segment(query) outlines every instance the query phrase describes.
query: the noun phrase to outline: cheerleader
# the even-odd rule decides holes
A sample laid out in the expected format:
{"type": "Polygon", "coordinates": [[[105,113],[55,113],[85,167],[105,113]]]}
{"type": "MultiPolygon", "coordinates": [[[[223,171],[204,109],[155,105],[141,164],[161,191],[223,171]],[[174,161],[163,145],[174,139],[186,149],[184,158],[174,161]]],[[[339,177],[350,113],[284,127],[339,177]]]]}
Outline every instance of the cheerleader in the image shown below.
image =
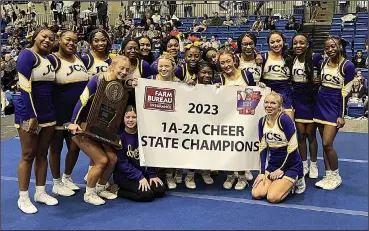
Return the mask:
{"type": "Polygon", "coordinates": [[[140,49],[140,54],[139,54],[141,59],[145,61],[151,65],[155,60],[155,58],[152,52],[152,42],[150,38],[146,37],[141,37],[137,39],[140,49]]]}
{"type": "MultiPolygon", "coordinates": [[[[178,63],[178,57],[180,49],[179,43],[179,39],[177,37],[171,36],[172,37],[168,37],[164,38],[161,44],[160,51],[161,54],[168,54],[174,58],[176,66],[178,63]]],[[[151,64],[152,73],[157,74],[158,66],[157,68],[158,63],[158,59],[151,64]]]]}
{"type": "Polygon", "coordinates": [[[88,53],[84,56],[81,57],[86,64],[87,70],[90,77],[91,77],[101,72],[106,72],[108,67],[112,61],[109,56],[109,52],[111,47],[111,42],[108,33],[103,29],[97,29],[92,31],[89,37],[89,42],[93,51],[86,52],[88,53]]]}
{"type": "MultiPolygon", "coordinates": [[[[109,52],[111,47],[111,42],[108,34],[105,30],[100,28],[100,29],[93,30],[90,34],[89,38],[89,42],[93,51],[86,52],[88,53],[84,56],[82,56],[82,59],[85,64],[90,78],[96,74],[106,72],[112,60],[109,56],[109,52]]],[[[93,165],[93,161],[91,159],[89,164],[88,171],[84,178],[86,181],[88,173],[93,165]]]]}
{"type": "Polygon", "coordinates": [[[253,184],[252,195],[254,199],[262,199],[266,197],[269,202],[274,203],[278,203],[285,199],[290,192],[294,189],[295,193],[300,194],[304,192],[306,188],[305,181],[303,175],[303,169],[301,157],[297,149],[297,143],[296,132],[293,121],[283,111],[282,103],[283,99],[281,95],[275,92],[273,92],[266,96],[264,103],[265,111],[267,115],[259,120],[258,130],[260,146],[259,148],[260,156],[260,172],[253,184]],[[268,152],[269,152],[268,166],[266,167],[268,152]]]}
{"type": "MultiPolygon", "coordinates": [[[[117,195],[107,191],[107,182],[112,173],[117,161],[116,151],[109,145],[99,143],[89,138],[82,135],[77,135],[72,137],[72,139],[85,154],[89,156],[94,163],[94,165],[89,172],[87,178],[86,191],[84,195],[84,201],[94,205],[101,205],[106,203],[101,197],[108,199],[115,199],[117,195]]],[[[92,103],[94,94],[97,89],[99,78],[105,78],[106,81],[110,81],[124,78],[128,75],[130,66],[129,59],[123,56],[118,56],[113,60],[106,73],[102,73],[98,75],[93,76],[88,83],[74,109],[71,123],[65,125],[73,135],[82,130],[80,126],[81,123],[85,122],[92,103]]]]}
{"type": "Polygon", "coordinates": [[[325,42],[324,49],[328,57],[322,62],[321,71],[322,85],[318,93],[316,106],[314,113],[314,122],[318,123],[318,127],[322,140],[326,172],[326,176],[322,180],[317,182],[315,185],[326,190],[335,190],[342,182],[341,176],[339,175],[338,164],[338,157],[336,151],[333,146],[334,139],[339,129],[343,127],[345,123],[344,117],[346,109],[345,109],[347,97],[351,90],[355,73],[355,68],[353,63],[345,58],[345,42],[337,37],[328,37],[325,42]]]}
{"type": "Polygon", "coordinates": [[[118,162],[113,175],[114,181],[119,187],[118,196],[136,201],[149,202],[155,198],[159,198],[165,196],[165,188],[163,182],[157,177],[155,168],[149,167],[141,167],[139,157],[139,140],[137,130],[137,117],[136,110],[133,106],[129,105],[126,109],[122,123],[123,123],[123,128],[120,135],[123,146],[122,150],[118,152],[118,162]]]}
{"type": "Polygon", "coordinates": [[[289,63],[289,56],[287,52],[286,40],[282,33],[276,31],[272,31],[268,36],[267,41],[271,50],[263,56],[263,64],[261,81],[263,82],[274,91],[282,95],[283,97],[283,107],[285,112],[293,119],[294,115],[292,107],[291,90],[288,82],[290,75],[290,69],[287,64],[289,63]]]}
{"type": "Polygon", "coordinates": [[[131,64],[130,69],[130,74],[126,76],[127,77],[123,80],[124,86],[128,87],[129,95],[128,105],[135,105],[135,94],[132,88],[132,83],[133,79],[144,78],[150,77],[151,73],[150,64],[143,60],[139,58],[140,47],[138,42],[136,40],[129,38],[128,38],[122,42],[121,47],[120,54],[125,56],[129,58],[131,64]]]}
{"type": "Polygon", "coordinates": [[[175,73],[177,77],[185,82],[189,82],[191,80],[196,80],[197,68],[199,62],[201,58],[201,49],[198,47],[193,45],[187,49],[185,53],[185,62],[178,67],[175,73]]]}
{"type": "Polygon", "coordinates": [[[255,82],[258,83],[260,79],[261,75],[261,66],[257,64],[256,59],[257,55],[258,55],[256,51],[255,46],[257,43],[257,39],[255,35],[251,33],[247,32],[246,32],[239,37],[237,42],[238,50],[242,53],[238,54],[239,62],[239,67],[237,67],[241,70],[245,69],[250,72],[252,73],[255,82]]]}
{"type": "Polygon", "coordinates": [[[53,103],[55,107],[56,115],[56,125],[54,134],[50,146],[50,156],[49,161],[54,183],[52,193],[63,196],[70,196],[74,194],[74,190],[79,190],[79,187],[73,183],[71,176],[72,171],[77,161],[79,154],[79,147],[73,142],[72,142],[70,134],[66,131],[63,125],[70,121],[75,106],[88,81],[89,77],[85,65],[82,61],[76,54],[76,48],[78,39],[76,34],[71,31],[65,31],[60,34],[60,41],[59,50],[57,53],[47,56],[56,71],[56,80],[53,89],[53,103]],[[65,170],[62,179],[60,177],[60,160],[64,139],[68,149],[65,161],[65,170]]]}
{"type": "Polygon", "coordinates": [[[202,54],[202,59],[206,61],[211,66],[214,71],[214,79],[216,79],[220,77],[220,74],[219,65],[217,65],[218,60],[219,58],[219,54],[217,50],[217,49],[211,47],[206,49],[205,49],[202,54]]]}
{"type": "MultiPolygon", "coordinates": [[[[218,61],[220,69],[223,73],[220,77],[213,82],[221,85],[246,86],[256,86],[254,81],[253,76],[250,71],[244,70],[240,70],[236,68],[236,59],[232,52],[225,51],[219,55],[219,59],[218,61]]],[[[254,179],[250,171],[238,171],[238,180],[235,186],[235,190],[242,190],[248,185],[247,181],[254,179]]],[[[223,185],[224,189],[231,189],[236,180],[236,174],[232,172],[227,172],[227,178],[223,185]]],[[[260,86],[265,87],[264,83],[260,83],[260,86]]]]}
{"type": "Polygon", "coordinates": [[[313,120],[317,86],[314,84],[318,81],[314,77],[314,69],[318,69],[320,67],[323,57],[319,54],[313,53],[308,43],[308,36],[301,34],[297,34],[292,39],[293,47],[292,45],[293,52],[292,61],[293,59],[292,68],[292,95],[293,105],[295,112],[295,122],[297,131],[299,152],[302,157],[304,177],[309,171],[309,178],[318,178],[317,155],[316,126],[313,120]],[[310,170],[307,161],[307,152],[306,139],[308,139],[310,156],[310,170]]]}
{"type": "MultiPolygon", "coordinates": [[[[157,80],[166,81],[181,82],[181,80],[176,77],[174,73],[177,67],[176,64],[175,60],[172,55],[166,54],[162,54],[157,60],[157,70],[158,74],[148,77],[148,79],[152,79],[157,80]]],[[[173,176],[174,172],[174,168],[168,168],[166,169],[165,170],[165,180],[168,187],[168,189],[174,189],[178,186],[177,185],[176,181],[181,183],[182,179],[182,176],[175,181],[174,177],[173,176]]],[[[137,87],[137,78],[135,78],[133,82],[133,87],[137,87]]]]}
{"type": "Polygon", "coordinates": [[[55,119],[55,113],[51,95],[53,83],[55,79],[55,72],[53,67],[46,57],[51,51],[54,40],[54,34],[49,28],[39,28],[34,33],[31,39],[31,48],[23,50],[20,54],[17,60],[17,69],[21,91],[21,95],[18,101],[19,110],[16,110],[16,126],[18,128],[22,151],[22,156],[18,166],[19,197],[18,202],[18,206],[21,211],[28,214],[35,213],[39,210],[31,202],[28,192],[33,161],[35,160],[36,192],[34,195],[34,201],[48,205],[58,205],[58,200],[46,193],[45,187],[47,172],[47,155],[49,146],[54,132],[55,119]]]}

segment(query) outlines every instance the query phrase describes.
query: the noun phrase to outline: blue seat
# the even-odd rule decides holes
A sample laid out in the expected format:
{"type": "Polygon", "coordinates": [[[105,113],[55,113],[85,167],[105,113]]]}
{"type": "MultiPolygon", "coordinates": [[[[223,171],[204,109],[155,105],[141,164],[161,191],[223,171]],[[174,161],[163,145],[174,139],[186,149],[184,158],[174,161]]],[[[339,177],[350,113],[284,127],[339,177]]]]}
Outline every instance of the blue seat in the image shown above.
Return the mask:
{"type": "Polygon", "coordinates": [[[335,23],[331,25],[331,29],[340,29],[341,31],[342,26],[339,22],[339,24],[335,23]]]}
{"type": "Polygon", "coordinates": [[[257,37],[257,42],[258,44],[262,44],[267,43],[267,37],[257,37]]]}
{"type": "Polygon", "coordinates": [[[256,49],[260,51],[261,50],[262,50],[263,45],[262,44],[258,44],[254,47],[256,47],[256,49]]]}
{"type": "Polygon", "coordinates": [[[352,52],[353,51],[349,50],[346,49],[347,58],[348,60],[352,60],[352,52]]]}
{"type": "Polygon", "coordinates": [[[233,34],[234,38],[237,38],[237,40],[239,36],[245,32],[243,31],[234,31],[234,36],[233,34]]]}
{"type": "Polygon", "coordinates": [[[221,32],[228,31],[228,26],[218,26],[218,31],[221,32]]]}
{"type": "Polygon", "coordinates": [[[270,31],[266,30],[267,31],[261,31],[258,36],[259,37],[267,37],[269,35],[270,31]]]}
{"type": "Polygon", "coordinates": [[[361,69],[362,76],[366,79],[368,79],[368,69],[361,69]]]}
{"type": "Polygon", "coordinates": [[[357,17],[356,23],[362,23],[367,24],[368,22],[368,17],[359,17],[358,19],[357,17]]]}
{"type": "Polygon", "coordinates": [[[355,32],[356,31],[352,28],[345,28],[342,33],[342,35],[349,35],[354,36],[355,32]]]}
{"type": "Polygon", "coordinates": [[[207,28],[207,32],[217,32],[218,30],[218,28],[214,26],[211,26],[207,28]]]}
{"type": "Polygon", "coordinates": [[[292,30],[286,30],[285,32],[284,30],[284,35],[287,37],[293,37],[296,33],[296,31],[292,30]]]}
{"type": "Polygon", "coordinates": [[[285,30],[285,25],[277,24],[276,26],[276,30],[282,32],[285,30]]]}
{"type": "Polygon", "coordinates": [[[330,31],[330,35],[341,36],[341,30],[339,29],[334,29],[330,31]]]}
{"type": "Polygon", "coordinates": [[[332,20],[332,24],[341,24],[342,22],[343,21],[339,18],[333,18],[332,20]]]}
{"type": "Polygon", "coordinates": [[[365,40],[366,40],[364,36],[358,36],[360,37],[355,36],[354,40],[355,44],[358,43],[364,43],[365,45],[365,40]]]}
{"type": "Polygon", "coordinates": [[[365,50],[365,43],[356,43],[355,41],[354,48],[356,50],[365,50]]]}
{"type": "Polygon", "coordinates": [[[240,27],[238,26],[229,26],[228,30],[231,31],[239,31],[240,29],[240,27]]]}
{"type": "Polygon", "coordinates": [[[364,23],[356,23],[356,29],[366,29],[367,31],[368,27],[365,23],[364,23]]]}
{"type": "Polygon", "coordinates": [[[233,38],[234,34],[235,33],[231,32],[225,31],[227,32],[221,32],[223,38],[224,37],[229,37],[233,38]]]}
{"type": "Polygon", "coordinates": [[[347,113],[348,116],[357,118],[358,117],[364,116],[364,104],[362,103],[348,103],[347,108],[348,112],[347,113]]]}
{"type": "Polygon", "coordinates": [[[368,28],[364,29],[356,29],[356,35],[364,35],[366,38],[368,33],[368,28]]]}
{"type": "Polygon", "coordinates": [[[239,29],[241,32],[245,32],[250,30],[250,26],[248,25],[241,25],[239,29]]]}

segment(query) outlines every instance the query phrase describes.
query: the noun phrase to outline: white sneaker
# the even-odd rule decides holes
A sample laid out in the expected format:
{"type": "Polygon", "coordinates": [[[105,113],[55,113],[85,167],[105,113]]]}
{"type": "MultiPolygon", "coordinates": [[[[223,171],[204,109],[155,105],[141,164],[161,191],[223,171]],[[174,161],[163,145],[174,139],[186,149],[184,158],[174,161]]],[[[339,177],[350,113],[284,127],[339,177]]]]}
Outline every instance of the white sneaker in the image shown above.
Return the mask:
{"type": "Polygon", "coordinates": [[[117,198],[117,194],[115,194],[111,192],[110,192],[105,189],[105,190],[102,191],[97,193],[99,197],[107,199],[112,200],[117,198]]]}
{"type": "Polygon", "coordinates": [[[252,171],[246,170],[248,171],[245,171],[246,180],[249,181],[253,180],[253,176],[251,172],[252,171]]]}
{"type": "Polygon", "coordinates": [[[209,170],[205,170],[204,172],[203,170],[202,177],[203,179],[206,184],[213,184],[214,182],[213,178],[211,177],[210,172],[209,170]]]}
{"type": "Polygon", "coordinates": [[[233,173],[232,175],[227,175],[227,178],[223,185],[224,188],[226,189],[230,189],[232,188],[234,183],[235,183],[236,177],[233,173]]]}
{"type": "Polygon", "coordinates": [[[72,190],[73,190],[77,191],[81,189],[73,182],[73,181],[71,177],[62,177],[62,181],[64,185],[72,190]]]}
{"type": "Polygon", "coordinates": [[[316,163],[311,163],[310,165],[309,174],[309,178],[315,179],[318,178],[318,168],[316,163]]]}
{"type": "Polygon", "coordinates": [[[101,198],[95,193],[88,193],[90,194],[85,193],[84,196],[84,201],[87,203],[94,205],[101,205],[105,204],[105,201],[101,198]]]}
{"type": "Polygon", "coordinates": [[[34,206],[32,202],[31,202],[29,197],[24,197],[26,198],[19,198],[17,204],[18,202],[18,208],[23,212],[27,214],[33,214],[37,212],[38,212],[37,208],[34,206]]]}
{"type": "Polygon", "coordinates": [[[301,179],[297,180],[294,191],[297,194],[302,194],[306,189],[306,184],[305,179],[303,176],[301,179]]]}
{"type": "Polygon", "coordinates": [[[238,181],[236,185],[235,184],[235,189],[238,190],[243,190],[248,184],[246,175],[239,175],[238,177],[238,181]]]}
{"type": "Polygon", "coordinates": [[[39,192],[41,193],[36,193],[34,194],[34,198],[35,202],[43,203],[47,205],[53,206],[58,204],[58,200],[55,198],[51,196],[45,192],[39,192]]]}
{"type": "Polygon", "coordinates": [[[57,195],[66,196],[71,196],[75,194],[75,192],[71,189],[68,187],[64,185],[64,183],[60,182],[62,183],[54,183],[52,190],[53,193],[57,195]]]}
{"type": "Polygon", "coordinates": [[[182,182],[183,174],[183,169],[176,169],[174,178],[176,183],[179,184],[183,183],[182,182]]]}
{"type": "Polygon", "coordinates": [[[323,176],[323,179],[315,183],[315,186],[321,188],[323,188],[324,185],[328,183],[327,182],[331,181],[330,180],[329,177],[330,179],[330,175],[325,175],[327,176],[323,176]]]}
{"type": "Polygon", "coordinates": [[[342,182],[342,178],[337,174],[330,176],[330,180],[325,184],[324,184],[322,188],[326,190],[333,190],[337,188],[341,185],[342,182]]]}
{"type": "Polygon", "coordinates": [[[305,161],[307,162],[303,161],[303,173],[304,177],[308,172],[309,174],[309,167],[307,161],[305,161]]]}
{"type": "Polygon", "coordinates": [[[166,175],[166,182],[169,190],[170,189],[175,189],[177,185],[176,184],[172,175],[166,175]]]}
{"type": "Polygon", "coordinates": [[[185,183],[186,187],[190,189],[194,189],[196,188],[196,184],[194,180],[194,172],[188,172],[186,177],[185,178],[185,183]]]}

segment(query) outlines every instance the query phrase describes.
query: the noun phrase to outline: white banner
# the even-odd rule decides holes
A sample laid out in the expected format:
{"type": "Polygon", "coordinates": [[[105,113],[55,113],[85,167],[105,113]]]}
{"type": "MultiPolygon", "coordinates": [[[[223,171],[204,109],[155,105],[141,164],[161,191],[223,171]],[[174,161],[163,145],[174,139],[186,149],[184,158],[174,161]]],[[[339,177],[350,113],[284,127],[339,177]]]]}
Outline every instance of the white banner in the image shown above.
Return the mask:
{"type": "Polygon", "coordinates": [[[140,78],[136,90],[136,101],[138,125],[140,162],[142,166],[173,168],[196,169],[230,170],[235,171],[259,169],[259,147],[257,126],[260,117],[264,116],[263,102],[266,95],[270,92],[270,88],[226,86],[202,85],[190,86],[184,83],[179,83],[144,79],[140,78]]]}

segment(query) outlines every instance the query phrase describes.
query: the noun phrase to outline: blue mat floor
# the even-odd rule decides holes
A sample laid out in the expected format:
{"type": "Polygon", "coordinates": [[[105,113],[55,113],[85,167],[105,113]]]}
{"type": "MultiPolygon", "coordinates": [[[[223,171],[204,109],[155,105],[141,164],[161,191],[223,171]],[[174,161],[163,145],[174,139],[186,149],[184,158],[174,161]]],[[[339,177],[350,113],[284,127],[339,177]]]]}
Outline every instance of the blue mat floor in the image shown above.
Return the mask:
{"type": "MultiPolygon", "coordinates": [[[[18,139],[10,139],[1,142],[1,189],[2,229],[33,230],[41,229],[58,230],[72,230],[93,229],[97,230],[158,229],[251,229],[319,230],[326,229],[344,230],[351,229],[362,230],[368,228],[368,147],[367,134],[347,133],[339,133],[335,144],[340,160],[339,164],[343,183],[336,191],[327,191],[315,188],[314,184],[317,180],[307,178],[307,191],[302,195],[290,195],[285,202],[275,205],[262,201],[252,200],[250,187],[242,191],[226,190],[221,187],[225,179],[224,173],[217,176],[214,185],[205,185],[200,177],[196,177],[197,189],[191,190],[180,184],[175,191],[169,191],[167,196],[150,203],[139,203],[120,198],[109,202],[102,206],[92,206],[83,201],[83,189],[72,197],[57,197],[59,201],[59,206],[48,206],[37,203],[38,213],[33,215],[23,214],[17,207],[18,192],[17,173],[17,167],[20,157],[20,144],[18,139]]],[[[72,176],[77,183],[83,184],[83,177],[87,170],[88,159],[82,152],[72,176]]],[[[319,159],[319,176],[323,175],[324,168],[323,161],[319,159]]],[[[36,187],[32,182],[29,190],[32,197],[36,187]]],[[[51,193],[51,187],[50,183],[46,188],[51,193]]],[[[47,180],[52,180],[50,171],[47,180]]],[[[321,148],[319,148],[319,156],[321,156],[321,148]]]]}

